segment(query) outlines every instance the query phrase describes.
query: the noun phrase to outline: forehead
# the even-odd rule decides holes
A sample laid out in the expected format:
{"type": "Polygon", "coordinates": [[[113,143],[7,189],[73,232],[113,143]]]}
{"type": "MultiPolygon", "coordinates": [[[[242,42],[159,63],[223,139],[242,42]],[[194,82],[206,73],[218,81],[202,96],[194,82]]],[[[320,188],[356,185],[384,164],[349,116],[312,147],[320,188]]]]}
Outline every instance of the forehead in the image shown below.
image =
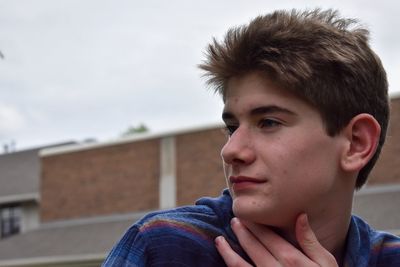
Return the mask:
{"type": "Polygon", "coordinates": [[[261,104],[265,104],[265,102],[269,102],[272,104],[277,104],[280,102],[299,102],[304,102],[284,88],[275,83],[261,74],[257,72],[253,72],[242,76],[234,77],[229,80],[224,93],[224,102],[225,106],[229,106],[236,103],[241,102],[245,103],[250,102],[256,105],[261,104]]]}
{"type": "Polygon", "coordinates": [[[233,114],[238,113],[248,113],[252,110],[262,107],[274,107],[272,110],[277,110],[275,107],[287,110],[293,113],[306,116],[315,115],[314,113],[319,113],[317,110],[303,100],[292,93],[288,90],[280,86],[260,73],[255,72],[242,76],[231,78],[228,83],[225,91],[224,104],[224,113],[228,113],[233,114]]]}

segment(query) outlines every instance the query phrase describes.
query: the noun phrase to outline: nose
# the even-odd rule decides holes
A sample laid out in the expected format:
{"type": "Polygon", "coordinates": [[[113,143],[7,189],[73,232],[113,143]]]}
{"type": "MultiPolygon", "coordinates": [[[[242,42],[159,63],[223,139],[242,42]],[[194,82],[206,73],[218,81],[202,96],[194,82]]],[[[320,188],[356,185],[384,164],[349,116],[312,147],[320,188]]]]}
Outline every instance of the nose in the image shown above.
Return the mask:
{"type": "Polygon", "coordinates": [[[256,157],[253,145],[253,141],[250,134],[249,130],[242,127],[238,127],[235,131],[230,137],[222,149],[221,154],[223,161],[227,164],[233,165],[238,164],[242,164],[246,165],[252,163],[256,157]]]}

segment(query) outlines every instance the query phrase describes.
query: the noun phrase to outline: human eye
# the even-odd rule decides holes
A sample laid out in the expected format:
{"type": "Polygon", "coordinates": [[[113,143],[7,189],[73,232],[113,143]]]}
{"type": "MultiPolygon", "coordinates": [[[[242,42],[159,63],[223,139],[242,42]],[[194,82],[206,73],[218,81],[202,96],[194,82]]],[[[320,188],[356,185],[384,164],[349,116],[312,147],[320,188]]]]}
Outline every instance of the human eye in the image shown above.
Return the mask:
{"type": "Polygon", "coordinates": [[[279,121],[275,119],[266,118],[268,119],[264,119],[260,120],[259,125],[260,128],[264,128],[267,129],[277,127],[282,125],[283,124],[279,121]]]}
{"type": "Polygon", "coordinates": [[[239,126],[233,125],[226,125],[224,131],[225,129],[225,133],[229,136],[231,136],[235,131],[238,127],[239,126]]]}

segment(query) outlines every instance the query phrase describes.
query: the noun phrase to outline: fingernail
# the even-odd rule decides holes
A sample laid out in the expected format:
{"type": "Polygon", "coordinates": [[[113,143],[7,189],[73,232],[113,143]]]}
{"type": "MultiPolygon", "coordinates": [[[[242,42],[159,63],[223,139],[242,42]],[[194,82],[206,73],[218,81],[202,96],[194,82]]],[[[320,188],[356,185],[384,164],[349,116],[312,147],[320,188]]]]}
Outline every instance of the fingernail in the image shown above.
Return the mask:
{"type": "Polygon", "coordinates": [[[306,213],[304,213],[299,216],[301,216],[300,219],[301,226],[304,228],[307,228],[308,226],[308,217],[306,213]]]}
{"type": "Polygon", "coordinates": [[[221,244],[223,241],[224,243],[224,237],[223,236],[219,236],[215,238],[215,243],[217,246],[221,244]]]}
{"type": "Polygon", "coordinates": [[[231,219],[231,225],[235,225],[239,223],[239,222],[238,218],[235,217],[231,219]]]}

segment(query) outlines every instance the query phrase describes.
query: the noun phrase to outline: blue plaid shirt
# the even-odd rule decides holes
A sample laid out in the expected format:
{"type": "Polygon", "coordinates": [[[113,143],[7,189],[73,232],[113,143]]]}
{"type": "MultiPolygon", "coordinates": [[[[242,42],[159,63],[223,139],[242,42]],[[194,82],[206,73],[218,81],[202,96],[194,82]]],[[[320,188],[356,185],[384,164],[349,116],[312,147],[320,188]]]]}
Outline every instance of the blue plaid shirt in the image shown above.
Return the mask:
{"type": "MultiPolygon", "coordinates": [[[[123,267],[168,266],[178,267],[183,266],[215,267],[226,266],[223,260],[217,251],[214,242],[215,237],[222,235],[227,239],[233,249],[249,262],[250,260],[240,246],[230,227],[230,221],[233,216],[231,208],[232,200],[226,189],[219,198],[203,198],[196,202],[196,206],[187,206],[165,211],[154,212],[149,214],[129,228],[121,240],[114,247],[103,264],[104,267],[119,266],[123,267]]],[[[360,218],[353,216],[351,220],[351,224],[349,229],[344,267],[400,267],[400,238],[390,234],[373,230],[360,218]]]]}

